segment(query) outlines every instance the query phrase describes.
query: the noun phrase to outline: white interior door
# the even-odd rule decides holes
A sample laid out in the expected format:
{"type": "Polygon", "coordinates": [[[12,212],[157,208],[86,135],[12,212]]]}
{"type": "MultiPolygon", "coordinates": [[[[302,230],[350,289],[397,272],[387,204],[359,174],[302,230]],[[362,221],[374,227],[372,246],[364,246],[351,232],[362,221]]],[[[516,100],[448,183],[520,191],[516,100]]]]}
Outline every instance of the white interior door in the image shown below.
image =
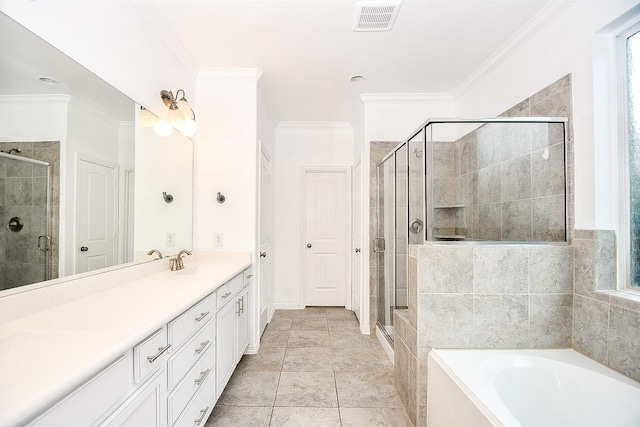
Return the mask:
{"type": "Polygon", "coordinates": [[[362,203],[361,196],[362,192],[361,183],[362,173],[360,159],[354,165],[352,175],[352,261],[352,309],[360,322],[361,315],[362,270],[361,238],[362,216],[361,207],[362,203]]]}
{"type": "Polygon", "coordinates": [[[107,267],[114,265],[116,249],[116,186],[116,167],[105,164],[101,164],[90,160],[79,158],[77,168],[78,202],[76,264],[76,273],[81,273],[107,267]]]}
{"type": "Polygon", "coordinates": [[[348,226],[349,222],[348,213],[349,200],[348,169],[332,170],[306,170],[304,174],[304,215],[305,261],[304,265],[305,297],[307,306],[345,306],[348,276],[348,226]]]}
{"type": "Polygon", "coordinates": [[[269,320],[269,315],[273,301],[273,296],[269,292],[270,287],[269,282],[269,265],[270,261],[269,252],[269,245],[270,241],[269,230],[270,217],[269,219],[270,189],[270,155],[262,145],[261,150],[260,173],[260,264],[259,281],[260,297],[260,321],[259,325],[260,329],[258,336],[261,336],[269,320]]]}

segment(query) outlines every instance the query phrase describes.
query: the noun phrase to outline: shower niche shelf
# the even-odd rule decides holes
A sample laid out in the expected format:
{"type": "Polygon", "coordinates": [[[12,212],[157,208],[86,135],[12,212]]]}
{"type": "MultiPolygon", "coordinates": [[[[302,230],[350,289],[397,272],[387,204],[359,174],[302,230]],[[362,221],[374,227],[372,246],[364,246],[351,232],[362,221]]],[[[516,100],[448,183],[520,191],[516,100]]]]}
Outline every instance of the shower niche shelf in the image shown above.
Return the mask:
{"type": "Polygon", "coordinates": [[[433,236],[435,240],[446,241],[458,241],[465,240],[467,236],[463,235],[448,235],[438,234],[433,236]]]}
{"type": "Polygon", "coordinates": [[[463,208],[466,206],[463,204],[453,204],[449,205],[438,205],[434,206],[434,209],[454,209],[463,208]]]}

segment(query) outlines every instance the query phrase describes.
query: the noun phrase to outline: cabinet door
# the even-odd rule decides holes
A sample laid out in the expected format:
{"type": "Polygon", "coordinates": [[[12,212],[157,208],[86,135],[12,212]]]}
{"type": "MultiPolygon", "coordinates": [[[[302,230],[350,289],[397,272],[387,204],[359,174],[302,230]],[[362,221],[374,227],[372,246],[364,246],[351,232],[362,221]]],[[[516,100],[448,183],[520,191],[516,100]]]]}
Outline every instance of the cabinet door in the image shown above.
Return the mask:
{"type": "Polygon", "coordinates": [[[238,304],[232,301],[224,306],[217,314],[216,321],[217,332],[216,335],[216,353],[217,357],[216,368],[216,389],[217,397],[219,397],[232,374],[237,362],[235,344],[235,328],[238,304]]]}
{"type": "Polygon", "coordinates": [[[236,318],[236,364],[241,358],[249,343],[248,332],[248,287],[245,287],[238,296],[236,301],[238,306],[236,318]]]}
{"type": "Polygon", "coordinates": [[[102,426],[146,426],[163,427],[167,425],[167,418],[166,391],[167,387],[166,378],[166,372],[163,368],[153,376],[147,383],[142,386],[103,423],[102,426]]]}

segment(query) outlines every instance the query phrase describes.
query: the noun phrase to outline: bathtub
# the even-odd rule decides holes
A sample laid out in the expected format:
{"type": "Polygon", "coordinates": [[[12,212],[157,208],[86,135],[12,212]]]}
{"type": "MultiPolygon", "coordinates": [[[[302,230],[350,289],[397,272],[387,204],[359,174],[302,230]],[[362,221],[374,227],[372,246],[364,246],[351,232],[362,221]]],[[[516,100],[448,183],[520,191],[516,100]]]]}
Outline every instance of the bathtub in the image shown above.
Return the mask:
{"type": "Polygon", "coordinates": [[[640,384],[572,350],[445,350],[435,349],[428,354],[428,393],[427,420],[429,426],[629,426],[640,426],[640,384]]]}

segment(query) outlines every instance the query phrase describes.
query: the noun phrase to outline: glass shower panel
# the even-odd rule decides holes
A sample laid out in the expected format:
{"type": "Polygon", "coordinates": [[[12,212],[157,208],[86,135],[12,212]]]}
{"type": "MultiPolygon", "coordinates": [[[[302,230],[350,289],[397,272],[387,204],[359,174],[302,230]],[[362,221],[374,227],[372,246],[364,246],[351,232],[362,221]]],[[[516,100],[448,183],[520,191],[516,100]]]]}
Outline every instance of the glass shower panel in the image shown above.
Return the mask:
{"type": "Polygon", "coordinates": [[[0,218],[1,223],[0,232],[0,290],[11,288],[50,279],[50,244],[49,240],[50,216],[49,202],[50,198],[50,168],[46,163],[11,155],[0,153],[0,191],[0,218]]]}
{"type": "Polygon", "coordinates": [[[395,152],[395,250],[395,270],[396,274],[395,299],[395,309],[404,309],[408,308],[408,231],[409,223],[408,200],[408,144],[405,144],[395,152]]]}
{"type": "Polygon", "coordinates": [[[427,198],[428,240],[563,242],[567,239],[566,174],[565,121],[543,121],[535,118],[512,120],[505,117],[504,121],[430,123],[427,127],[427,198]]]}
{"type": "Polygon", "coordinates": [[[381,330],[393,342],[393,311],[395,304],[394,282],[395,276],[395,242],[394,235],[395,228],[394,224],[395,220],[395,159],[393,155],[377,167],[378,190],[377,195],[377,203],[378,225],[377,236],[374,243],[374,249],[378,257],[377,315],[377,322],[381,330]]]}

